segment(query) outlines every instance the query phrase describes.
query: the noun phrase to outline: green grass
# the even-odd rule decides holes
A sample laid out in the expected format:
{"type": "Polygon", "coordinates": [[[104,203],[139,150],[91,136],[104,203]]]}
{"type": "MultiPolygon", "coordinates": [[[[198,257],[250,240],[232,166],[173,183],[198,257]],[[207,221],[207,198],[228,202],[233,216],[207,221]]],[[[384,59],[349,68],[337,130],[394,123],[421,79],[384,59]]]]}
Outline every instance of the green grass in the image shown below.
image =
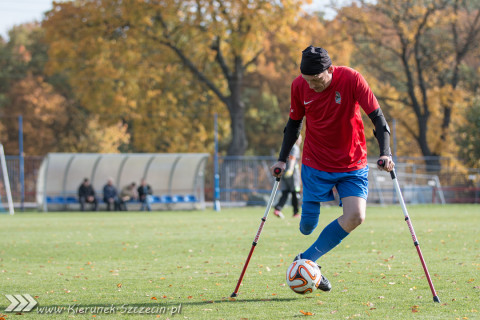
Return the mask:
{"type": "Polygon", "coordinates": [[[317,292],[303,296],[294,294],[285,284],[284,275],[294,256],[311,244],[324,226],[339,215],[341,208],[323,207],[319,226],[312,236],[302,236],[298,230],[298,219],[288,218],[281,220],[270,214],[252,258],[237,299],[230,302],[229,297],[233,291],[263,215],[264,208],[223,209],[220,213],[212,211],[92,213],[19,213],[13,216],[0,215],[0,318],[11,319],[129,319],[133,317],[145,319],[282,319],[314,318],[323,319],[480,319],[480,248],[479,237],[480,205],[449,205],[445,206],[409,206],[409,212],[441,303],[435,304],[408,229],[399,206],[368,208],[366,221],[335,249],[319,260],[322,270],[332,283],[333,289],[330,293],[317,292]],[[29,294],[36,297],[39,307],[31,312],[20,315],[2,312],[10,304],[3,294],[29,294]],[[74,314],[69,307],[113,306],[118,309],[116,314],[74,314]],[[123,315],[122,305],[133,307],[165,307],[165,314],[123,315]],[[66,307],[62,315],[38,315],[40,307],[66,307]],[[180,313],[171,315],[172,308],[180,307],[180,313]],[[301,312],[314,314],[310,318],[301,312]]]}

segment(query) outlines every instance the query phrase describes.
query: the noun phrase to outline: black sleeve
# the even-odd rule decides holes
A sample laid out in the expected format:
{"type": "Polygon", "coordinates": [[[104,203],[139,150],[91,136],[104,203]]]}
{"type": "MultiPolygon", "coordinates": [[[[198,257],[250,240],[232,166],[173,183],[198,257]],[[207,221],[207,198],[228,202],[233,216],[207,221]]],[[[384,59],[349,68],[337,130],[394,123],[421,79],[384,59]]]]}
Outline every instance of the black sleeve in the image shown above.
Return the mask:
{"type": "Polygon", "coordinates": [[[379,107],[368,115],[375,127],[374,134],[379,144],[380,156],[391,156],[390,145],[390,130],[382,111],[379,107]]]}
{"type": "Polygon", "coordinates": [[[279,156],[278,161],[287,162],[287,159],[293,146],[297,140],[300,134],[302,126],[302,120],[304,119],[298,120],[292,120],[290,117],[284,130],[284,136],[281,149],[279,156]]]}

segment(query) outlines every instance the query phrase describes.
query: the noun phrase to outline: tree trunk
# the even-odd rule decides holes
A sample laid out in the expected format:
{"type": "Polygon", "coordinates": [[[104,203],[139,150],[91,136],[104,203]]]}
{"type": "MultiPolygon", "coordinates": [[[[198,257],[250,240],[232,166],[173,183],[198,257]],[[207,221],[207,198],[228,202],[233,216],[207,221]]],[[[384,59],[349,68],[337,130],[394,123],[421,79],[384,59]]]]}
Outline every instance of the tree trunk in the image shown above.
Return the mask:
{"type": "Polygon", "coordinates": [[[234,72],[228,82],[231,95],[228,100],[227,104],[229,111],[231,122],[231,131],[232,139],[227,151],[229,155],[244,155],[248,145],[245,127],[245,114],[246,108],[244,103],[242,100],[243,76],[244,68],[240,57],[236,57],[234,63],[234,72]]]}
{"type": "Polygon", "coordinates": [[[228,155],[244,155],[248,145],[245,130],[245,107],[242,101],[230,101],[229,105],[231,124],[231,131],[232,139],[228,148],[228,155]]]}
{"type": "Polygon", "coordinates": [[[419,133],[417,141],[421,149],[423,155],[425,159],[425,163],[427,172],[437,172],[441,170],[441,165],[438,154],[432,151],[428,145],[427,136],[428,128],[427,124],[428,118],[427,116],[422,116],[418,119],[419,133]]]}

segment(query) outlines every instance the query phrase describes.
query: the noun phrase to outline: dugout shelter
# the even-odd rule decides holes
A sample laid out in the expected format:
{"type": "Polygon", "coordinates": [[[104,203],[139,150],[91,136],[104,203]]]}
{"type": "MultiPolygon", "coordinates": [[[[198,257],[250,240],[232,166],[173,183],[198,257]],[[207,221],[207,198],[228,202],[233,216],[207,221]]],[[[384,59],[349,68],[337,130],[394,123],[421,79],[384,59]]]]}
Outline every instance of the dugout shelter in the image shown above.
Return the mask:
{"type": "Polygon", "coordinates": [[[205,209],[204,184],[204,175],[205,167],[209,154],[205,153],[189,154],[130,153],[114,154],[80,153],[49,153],[44,159],[40,167],[36,187],[37,208],[44,211],[53,210],[68,210],[74,207],[78,208],[78,189],[84,178],[88,178],[96,193],[100,205],[103,203],[103,188],[109,178],[113,179],[118,192],[125,186],[133,182],[138,185],[143,177],[153,189],[152,204],[152,210],[167,209],[205,209]]]}

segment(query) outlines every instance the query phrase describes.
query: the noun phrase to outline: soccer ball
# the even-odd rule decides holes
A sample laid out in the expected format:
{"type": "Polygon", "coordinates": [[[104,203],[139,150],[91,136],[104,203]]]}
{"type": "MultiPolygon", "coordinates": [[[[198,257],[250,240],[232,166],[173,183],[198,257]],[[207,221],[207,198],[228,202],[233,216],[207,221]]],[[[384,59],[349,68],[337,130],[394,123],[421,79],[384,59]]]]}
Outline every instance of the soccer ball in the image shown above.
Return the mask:
{"type": "Polygon", "coordinates": [[[320,269],[316,263],[310,260],[306,259],[300,259],[295,261],[288,267],[286,275],[286,281],[289,287],[295,292],[299,294],[303,294],[310,293],[317,288],[320,282],[322,277],[320,269]]]}

